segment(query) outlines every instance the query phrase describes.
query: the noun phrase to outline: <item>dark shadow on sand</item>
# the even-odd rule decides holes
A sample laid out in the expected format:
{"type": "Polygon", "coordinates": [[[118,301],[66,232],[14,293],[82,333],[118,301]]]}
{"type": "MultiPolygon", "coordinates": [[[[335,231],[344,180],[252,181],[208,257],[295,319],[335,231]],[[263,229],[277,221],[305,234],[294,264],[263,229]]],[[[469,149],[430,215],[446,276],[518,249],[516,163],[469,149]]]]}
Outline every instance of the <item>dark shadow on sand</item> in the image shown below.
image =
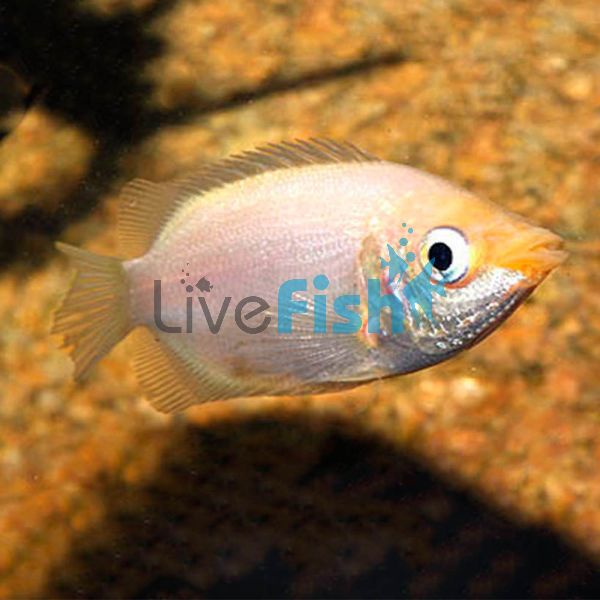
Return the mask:
{"type": "Polygon", "coordinates": [[[156,435],[169,437],[160,468],[143,487],[130,487],[107,480],[104,489],[107,517],[99,527],[75,541],[71,556],[58,568],[43,595],[47,597],[169,598],[350,597],[368,598],[431,597],[442,598],[599,597],[600,576],[593,563],[547,531],[515,524],[464,492],[447,485],[396,448],[345,423],[319,416],[243,418],[207,427],[186,426],[156,435]]]}
{"type": "Polygon", "coordinates": [[[51,212],[32,206],[12,218],[0,220],[0,267],[19,261],[31,266],[41,264],[53,250],[52,243],[68,223],[82,218],[96,206],[100,196],[109,189],[119,171],[119,161],[125,148],[139,140],[158,125],[158,118],[145,107],[150,88],[142,79],[144,65],[161,51],[160,41],[148,33],[148,22],[171,5],[171,0],[157,3],[156,7],[138,14],[125,12],[113,17],[101,17],[83,8],[78,0],[3,0],[0,4],[0,62],[27,71],[21,74],[40,92],[34,101],[66,120],[81,127],[91,135],[96,147],[95,156],[86,176],[76,190],[64,196],[58,210],[51,212]]]}
{"type": "Polygon", "coordinates": [[[63,199],[59,209],[51,212],[32,206],[12,218],[0,220],[0,268],[18,262],[28,267],[38,267],[54,252],[53,243],[68,224],[85,217],[96,207],[99,200],[121,176],[119,162],[124,153],[163,126],[186,122],[203,114],[230,109],[268,96],[370,71],[375,68],[404,61],[405,57],[400,53],[369,57],[335,68],[326,68],[294,78],[273,79],[256,89],[242,90],[216,101],[209,98],[190,107],[169,111],[152,108],[148,101],[151,94],[150,83],[144,79],[144,69],[149,61],[161,54],[162,42],[150,32],[149,23],[172,6],[174,0],[161,0],[143,12],[120,12],[114,16],[101,16],[83,8],[79,0],[1,0],[0,5],[0,63],[24,71],[22,75],[38,90],[35,101],[64,119],[79,126],[92,135],[96,147],[94,159],[80,185],[63,199]]]}

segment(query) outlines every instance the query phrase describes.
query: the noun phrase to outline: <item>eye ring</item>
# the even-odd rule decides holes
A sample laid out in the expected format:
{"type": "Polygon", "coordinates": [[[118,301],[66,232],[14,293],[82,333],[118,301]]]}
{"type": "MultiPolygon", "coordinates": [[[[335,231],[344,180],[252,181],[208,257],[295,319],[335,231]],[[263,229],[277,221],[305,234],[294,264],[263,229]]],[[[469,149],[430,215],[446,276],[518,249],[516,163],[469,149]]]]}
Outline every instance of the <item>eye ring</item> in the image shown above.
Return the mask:
{"type": "Polygon", "coordinates": [[[423,268],[431,262],[431,277],[437,281],[450,284],[460,281],[468,273],[470,260],[470,249],[468,241],[462,232],[452,226],[442,226],[430,230],[425,236],[421,244],[420,257],[423,268]]]}

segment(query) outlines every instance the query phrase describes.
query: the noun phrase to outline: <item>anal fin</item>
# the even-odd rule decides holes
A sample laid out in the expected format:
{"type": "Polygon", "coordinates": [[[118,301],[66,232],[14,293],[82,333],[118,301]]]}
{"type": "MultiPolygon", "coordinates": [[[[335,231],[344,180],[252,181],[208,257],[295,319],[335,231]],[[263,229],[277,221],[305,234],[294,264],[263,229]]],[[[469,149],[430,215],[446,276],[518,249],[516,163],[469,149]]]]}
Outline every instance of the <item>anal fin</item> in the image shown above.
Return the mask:
{"type": "Polygon", "coordinates": [[[148,395],[148,399],[154,408],[163,413],[179,412],[195,404],[246,396],[256,393],[250,386],[246,386],[239,380],[215,371],[201,362],[186,357],[185,351],[177,350],[175,346],[157,337],[144,326],[133,331],[132,337],[134,352],[134,366],[139,382],[148,395]]]}

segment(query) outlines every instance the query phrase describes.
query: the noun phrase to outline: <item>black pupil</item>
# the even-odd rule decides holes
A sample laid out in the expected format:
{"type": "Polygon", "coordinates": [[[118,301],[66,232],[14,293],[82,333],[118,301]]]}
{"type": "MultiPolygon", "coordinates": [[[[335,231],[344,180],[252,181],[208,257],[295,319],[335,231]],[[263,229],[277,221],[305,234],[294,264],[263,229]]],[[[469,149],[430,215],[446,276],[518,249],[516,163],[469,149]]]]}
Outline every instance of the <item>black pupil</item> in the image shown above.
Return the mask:
{"type": "Polygon", "coordinates": [[[441,242],[436,242],[430,248],[428,254],[428,258],[437,270],[441,271],[445,271],[451,266],[453,257],[452,252],[449,246],[441,242]]]}

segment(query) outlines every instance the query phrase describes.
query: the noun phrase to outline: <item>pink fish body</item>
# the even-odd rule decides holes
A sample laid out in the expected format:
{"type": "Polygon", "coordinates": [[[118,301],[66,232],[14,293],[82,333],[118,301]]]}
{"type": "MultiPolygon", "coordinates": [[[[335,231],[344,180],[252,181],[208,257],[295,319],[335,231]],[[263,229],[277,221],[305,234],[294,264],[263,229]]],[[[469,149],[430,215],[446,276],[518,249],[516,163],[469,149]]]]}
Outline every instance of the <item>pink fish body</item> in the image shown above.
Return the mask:
{"type": "Polygon", "coordinates": [[[161,411],[181,410],[191,404],[242,396],[309,393],[335,390],[422,368],[443,361],[475,343],[499,325],[563,258],[559,237],[441,179],[406,166],[379,160],[349,144],[314,140],[269,146],[204,167],[188,178],[162,185],[136,180],[125,188],[119,220],[120,241],[127,260],[101,257],[62,244],[60,248],[74,259],[77,277],[57,314],[55,330],[72,349],[77,377],[84,375],[118,340],[134,332],[134,368],[153,405],[161,411]],[[428,265],[429,313],[410,302],[410,286],[428,265]],[[382,307],[375,320],[370,319],[369,300],[378,289],[382,307]],[[395,279],[392,265],[405,269],[395,279]],[[340,298],[359,300],[343,307],[340,298]],[[383,299],[388,294],[398,305],[383,299]]]}

